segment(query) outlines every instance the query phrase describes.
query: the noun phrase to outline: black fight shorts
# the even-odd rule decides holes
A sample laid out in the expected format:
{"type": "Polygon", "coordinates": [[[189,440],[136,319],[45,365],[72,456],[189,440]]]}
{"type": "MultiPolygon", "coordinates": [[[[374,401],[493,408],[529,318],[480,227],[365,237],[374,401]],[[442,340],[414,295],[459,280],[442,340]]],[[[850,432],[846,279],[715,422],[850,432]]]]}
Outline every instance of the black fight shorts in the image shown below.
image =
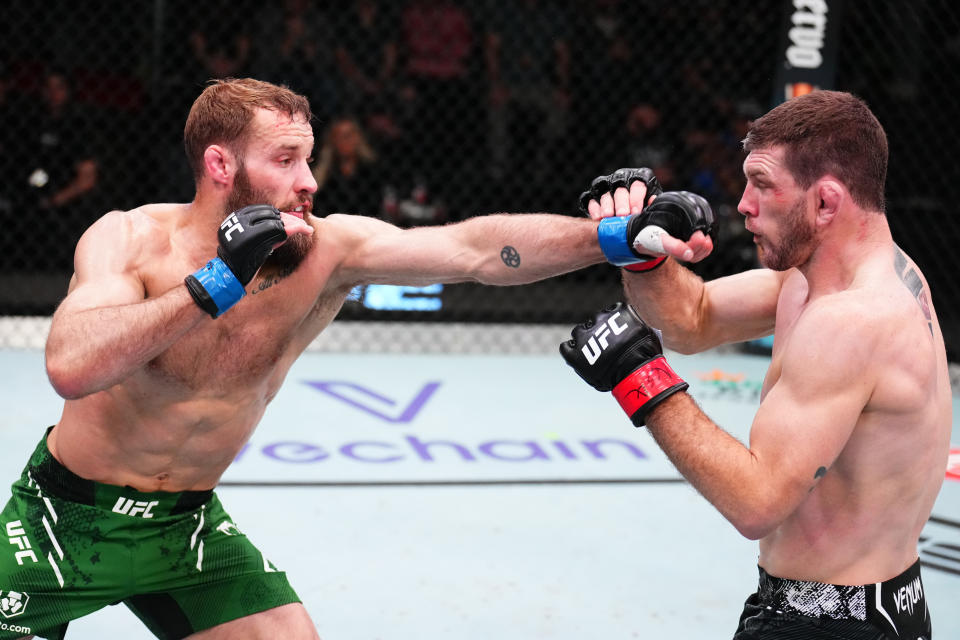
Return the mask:
{"type": "Polygon", "coordinates": [[[884,582],[858,586],[843,586],[777,578],[768,574],[760,567],[759,590],[747,599],[733,640],[931,640],[931,624],[920,573],[920,564],[918,559],[911,567],[898,576],[884,582]]]}

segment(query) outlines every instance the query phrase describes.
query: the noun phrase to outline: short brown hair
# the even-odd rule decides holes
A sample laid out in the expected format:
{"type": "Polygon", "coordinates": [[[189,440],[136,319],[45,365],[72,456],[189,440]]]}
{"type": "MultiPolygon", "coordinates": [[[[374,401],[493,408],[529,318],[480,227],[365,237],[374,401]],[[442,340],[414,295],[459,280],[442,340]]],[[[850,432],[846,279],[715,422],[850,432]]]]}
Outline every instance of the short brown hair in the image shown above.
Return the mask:
{"type": "Polygon", "coordinates": [[[278,111],[292,116],[299,115],[311,123],[312,115],[308,99],[286,87],[249,78],[212,80],[194,102],[188,115],[184,131],[184,146],[196,183],[203,177],[203,154],[210,144],[223,144],[240,156],[250,136],[250,124],[257,109],[264,108],[278,111]]]}
{"type": "Polygon", "coordinates": [[[883,212],[885,208],[884,194],[888,159],[888,144],[884,129],[864,101],[846,92],[818,90],[784,102],[750,124],[749,132],[742,143],[746,152],[783,145],[786,149],[785,165],[801,188],[807,188],[824,175],[831,174],[845,184],[855,203],[864,209],[883,212]]]}

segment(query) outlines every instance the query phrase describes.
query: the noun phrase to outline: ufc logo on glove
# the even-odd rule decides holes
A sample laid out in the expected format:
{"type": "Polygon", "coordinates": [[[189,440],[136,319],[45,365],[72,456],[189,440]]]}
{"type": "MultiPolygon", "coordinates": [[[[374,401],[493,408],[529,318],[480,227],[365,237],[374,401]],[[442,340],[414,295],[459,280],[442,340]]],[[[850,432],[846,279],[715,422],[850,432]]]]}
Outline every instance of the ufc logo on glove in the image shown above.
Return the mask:
{"type": "Polygon", "coordinates": [[[228,242],[232,240],[232,232],[244,233],[244,230],[236,214],[232,214],[221,223],[220,228],[224,230],[224,236],[228,242]]]}
{"type": "Polygon", "coordinates": [[[644,426],[647,412],[673,393],[686,390],[688,385],[671,370],[662,353],[662,339],[659,331],[647,325],[628,304],[617,303],[597,313],[590,319],[574,327],[570,339],[560,345],[561,355],[580,377],[599,391],[611,392],[636,427],[644,426]]]}
{"type": "Polygon", "coordinates": [[[609,347],[608,337],[612,331],[614,337],[619,335],[629,327],[625,324],[617,324],[617,320],[621,314],[617,312],[610,317],[606,322],[599,325],[587,342],[581,349],[589,365],[594,365],[603,351],[609,347]]]}

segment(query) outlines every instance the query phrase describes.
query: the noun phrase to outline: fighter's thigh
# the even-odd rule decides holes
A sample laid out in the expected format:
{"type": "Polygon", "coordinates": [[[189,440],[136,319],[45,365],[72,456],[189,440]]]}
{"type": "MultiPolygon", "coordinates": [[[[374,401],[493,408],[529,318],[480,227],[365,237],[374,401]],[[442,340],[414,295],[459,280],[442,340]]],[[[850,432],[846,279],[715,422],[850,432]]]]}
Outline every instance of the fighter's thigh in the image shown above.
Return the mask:
{"type": "Polygon", "coordinates": [[[13,494],[0,515],[0,528],[9,544],[0,546],[0,639],[35,633],[48,636],[71,620],[90,613],[119,599],[120,592],[113,589],[114,565],[110,562],[116,547],[106,541],[93,539],[90,532],[96,527],[89,508],[45,496],[34,486],[18,480],[13,486],[13,494]]]}
{"type": "Polygon", "coordinates": [[[183,637],[291,604],[301,602],[285,573],[272,564],[235,524],[214,495],[208,503],[194,513],[184,515],[180,522],[164,528],[160,539],[144,540],[139,546],[138,583],[140,592],[124,600],[124,604],[159,637],[183,637]],[[175,548],[180,550],[175,555],[168,552],[175,548]]]}
{"type": "Polygon", "coordinates": [[[292,603],[230,621],[188,636],[192,640],[240,640],[268,638],[281,638],[293,640],[320,640],[317,631],[304,606],[299,603],[292,603]]]}

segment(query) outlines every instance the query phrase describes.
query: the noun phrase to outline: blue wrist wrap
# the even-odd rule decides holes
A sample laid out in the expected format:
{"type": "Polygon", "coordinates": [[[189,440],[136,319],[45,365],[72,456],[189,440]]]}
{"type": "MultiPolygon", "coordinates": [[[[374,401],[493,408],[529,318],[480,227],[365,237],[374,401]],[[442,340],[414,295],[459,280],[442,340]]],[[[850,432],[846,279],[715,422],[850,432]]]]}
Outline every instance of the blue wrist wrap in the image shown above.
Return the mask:
{"type": "Polygon", "coordinates": [[[627,240],[627,227],[631,216],[616,216],[602,219],[598,226],[598,243],[608,262],[616,266],[622,266],[643,261],[631,249],[627,240]]]}
{"type": "Polygon", "coordinates": [[[217,317],[226,311],[247,294],[244,287],[223,260],[218,257],[209,261],[203,268],[196,271],[193,275],[208,293],[218,309],[217,317]]]}

